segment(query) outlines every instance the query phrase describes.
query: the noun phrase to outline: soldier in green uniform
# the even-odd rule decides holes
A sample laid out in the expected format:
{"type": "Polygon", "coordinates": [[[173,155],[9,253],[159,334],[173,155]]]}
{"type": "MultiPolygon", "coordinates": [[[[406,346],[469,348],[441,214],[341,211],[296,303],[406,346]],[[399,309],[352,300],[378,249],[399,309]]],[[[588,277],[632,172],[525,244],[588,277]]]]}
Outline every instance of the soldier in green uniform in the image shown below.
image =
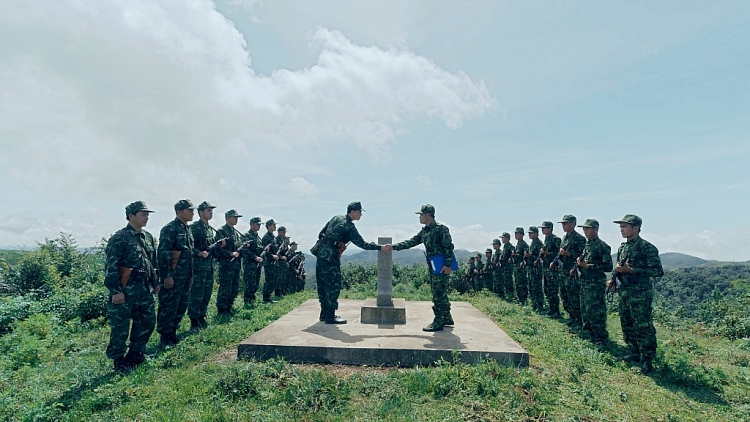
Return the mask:
{"type": "Polygon", "coordinates": [[[528,288],[533,310],[537,312],[542,312],[544,308],[544,297],[542,280],[543,278],[543,263],[540,253],[544,245],[538,237],[539,231],[536,226],[530,226],[528,232],[531,242],[529,249],[524,256],[526,263],[527,276],[529,285],[528,288]]]}
{"type": "Polygon", "coordinates": [[[525,306],[528,296],[528,282],[526,266],[526,255],[529,250],[529,246],[524,239],[525,232],[523,227],[517,227],[515,230],[514,235],[517,242],[513,253],[514,261],[514,278],[516,295],[520,304],[525,306]]]}
{"type": "Polygon", "coordinates": [[[292,261],[296,257],[296,253],[298,245],[295,241],[289,242],[289,248],[287,252],[285,257],[286,259],[284,263],[286,268],[286,274],[285,288],[283,292],[285,294],[296,293],[296,284],[297,280],[295,270],[292,265],[292,261]]]}
{"type": "Polygon", "coordinates": [[[630,355],[626,357],[632,360],[640,359],[640,367],[645,374],[653,369],[652,361],[657,349],[656,331],[653,322],[652,305],[654,293],[652,278],[660,277],[664,274],[659,255],[658,249],[650,243],[640,237],[642,219],[635,215],[628,214],[620,220],[613,223],[619,224],[622,237],[627,240],[618,249],[616,272],[622,276],[622,284],[619,288],[619,311],[624,340],[630,349],[630,355]]]}
{"type": "Polygon", "coordinates": [[[197,330],[207,327],[206,319],[208,304],[212,294],[214,283],[214,252],[207,249],[216,241],[216,231],[209,223],[213,216],[214,205],[204,200],[198,207],[199,220],[189,226],[194,240],[193,253],[194,258],[193,283],[190,289],[187,312],[191,322],[191,330],[197,330]]]}
{"type": "Polygon", "coordinates": [[[515,291],[513,281],[513,271],[514,261],[513,257],[514,247],[510,243],[510,234],[504,231],[501,236],[502,246],[500,258],[501,270],[501,276],[503,288],[505,294],[504,297],[507,301],[514,301],[515,291]]]}
{"type": "Polygon", "coordinates": [[[104,284],[109,289],[108,318],[111,329],[110,339],[106,351],[106,356],[114,361],[114,369],[120,373],[144,362],[144,354],[147,343],[154,329],[156,321],[152,288],[157,295],[159,290],[157,273],[155,267],[157,245],[152,235],[142,228],[147,224],[151,211],[143,201],[137,201],[128,205],[124,210],[128,223],[124,228],[117,231],[109,240],[105,249],[106,261],[104,284]],[[129,351],[126,343],[130,338],[129,351]]]}
{"type": "Polygon", "coordinates": [[[291,293],[295,293],[304,290],[304,284],[302,281],[302,274],[304,263],[304,255],[300,252],[296,250],[298,246],[295,241],[290,244],[293,251],[293,255],[288,263],[290,270],[290,279],[291,293]]]}
{"type": "Polygon", "coordinates": [[[263,287],[263,303],[272,303],[271,295],[275,292],[275,286],[278,274],[277,269],[277,262],[279,258],[277,254],[278,248],[279,246],[276,238],[274,235],[277,225],[274,219],[269,219],[265,224],[267,231],[262,238],[262,245],[264,248],[268,248],[267,257],[271,259],[264,260],[264,265],[265,279],[263,287]]]}
{"type": "Polygon", "coordinates": [[[482,285],[480,289],[485,287],[488,291],[492,291],[493,279],[493,264],[492,260],[493,250],[488,247],[485,252],[486,262],[483,276],[482,281],[482,285]]]}
{"type": "Polygon", "coordinates": [[[482,261],[482,256],[479,252],[476,255],[475,261],[474,278],[473,282],[472,287],[475,292],[478,292],[482,290],[483,281],[484,279],[485,265],[482,261]]]}
{"type": "Polygon", "coordinates": [[[492,281],[493,285],[492,291],[499,297],[502,298],[505,296],[502,273],[501,248],[502,243],[500,239],[493,239],[492,246],[494,250],[492,259],[493,265],[492,281]]]}
{"type": "Polygon", "coordinates": [[[242,252],[242,260],[244,287],[244,292],[243,296],[245,304],[252,305],[255,300],[260,281],[262,264],[264,260],[262,256],[264,248],[261,239],[258,234],[261,226],[261,218],[256,216],[250,219],[250,228],[247,233],[243,236],[243,241],[246,245],[242,252]]]}
{"type": "Polygon", "coordinates": [[[335,314],[338,307],[338,299],[342,285],[340,257],[349,242],[365,250],[381,250],[382,246],[371,242],[365,242],[353,222],[360,220],[363,210],[360,202],[352,202],[347,207],[347,214],[333,216],[319,233],[317,242],[312,251],[317,258],[316,269],[316,277],[318,285],[318,294],[321,305],[320,319],[324,320],[326,324],[346,324],[346,320],[335,314]]]}
{"type": "Polygon", "coordinates": [[[554,261],[560,249],[561,243],[561,239],[557,236],[553,234],[553,223],[550,221],[544,221],[541,226],[544,236],[545,234],[544,245],[541,251],[543,259],[544,292],[548,302],[549,306],[548,316],[552,318],[560,318],[560,299],[559,295],[561,282],[563,278],[562,273],[562,269],[554,261]]]}
{"type": "Polygon", "coordinates": [[[567,324],[574,332],[581,328],[580,302],[580,290],[579,281],[570,273],[574,268],[577,259],[583,252],[587,239],[575,230],[577,220],[575,216],[571,215],[565,215],[560,222],[565,233],[562,239],[560,253],[560,257],[563,263],[563,269],[564,281],[561,286],[561,296],[564,308],[568,313],[570,318],[567,324]]]}
{"type": "Polygon", "coordinates": [[[422,329],[427,332],[442,331],[445,325],[453,325],[453,320],[450,311],[450,304],[448,297],[449,274],[451,273],[451,266],[453,262],[453,253],[454,247],[448,227],[435,221],[435,207],[427,203],[418,211],[420,223],[425,225],[420,232],[410,239],[392,245],[392,250],[402,250],[411,248],[420,244],[424,243],[427,256],[431,257],[439,255],[444,256],[444,265],[436,275],[432,270],[428,270],[432,294],[434,317],[433,322],[422,329]]]}
{"type": "Polygon", "coordinates": [[[277,252],[278,258],[276,262],[276,279],[274,291],[276,297],[280,297],[285,294],[287,289],[288,271],[287,263],[288,259],[286,255],[289,250],[290,242],[289,237],[286,236],[286,226],[280,226],[277,230],[276,242],[279,247],[277,252]]]}
{"type": "Polygon", "coordinates": [[[588,334],[593,343],[601,345],[607,344],[608,332],[606,327],[607,319],[606,294],[606,279],[605,272],[611,272],[613,268],[610,247],[598,237],[599,223],[596,219],[587,219],[583,225],[577,226],[582,228],[587,241],[583,254],[578,258],[576,263],[580,272],[580,308],[583,332],[588,334]]]}
{"type": "Polygon", "coordinates": [[[157,331],[161,336],[161,346],[167,346],[176,345],[179,341],[176,332],[187,308],[191,285],[193,280],[193,256],[194,240],[188,223],[193,220],[195,208],[190,200],[185,199],[177,202],[174,206],[176,218],[164,226],[160,233],[157,252],[159,271],[162,281],[159,297],[159,305],[157,315],[157,331]]]}
{"type": "Polygon", "coordinates": [[[469,256],[467,263],[467,268],[465,273],[461,280],[461,284],[455,287],[456,291],[461,294],[471,291],[474,277],[475,265],[475,256],[469,256]]]}
{"type": "Polygon", "coordinates": [[[219,285],[216,304],[218,315],[230,315],[233,304],[239,290],[239,280],[241,268],[240,252],[236,251],[241,245],[242,241],[242,237],[239,231],[234,228],[242,216],[235,210],[232,209],[225,213],[225,220],[226,224],[219,229],[216,234],[216,238],[227,238],[223,247],[216,248],[216,254],[219,265],[219,275],[218,279],[219,285]]]}

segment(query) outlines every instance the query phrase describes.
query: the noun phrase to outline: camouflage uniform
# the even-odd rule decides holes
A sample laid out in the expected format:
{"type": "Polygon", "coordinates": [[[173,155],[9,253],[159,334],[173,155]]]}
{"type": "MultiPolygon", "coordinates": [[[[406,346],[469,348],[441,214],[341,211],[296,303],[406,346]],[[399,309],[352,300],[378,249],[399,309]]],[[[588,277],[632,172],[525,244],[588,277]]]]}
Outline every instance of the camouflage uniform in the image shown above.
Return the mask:
{"type": "MultiPolygon", "coordinates": [[[[560,313],[560,297],[559,295],[561,282],[563,278],[562,272],[560,268],[552,269],[550,267],[561,246],[561,238],[551,233],[545,236],[543,249],[548,253],[543,260],[544,292],[549,305],[549,310],[548,314],[551,316],[558,316],[560,313]]],[[[552,222],[544,222],[542,227],[552,227],[552,222]]]]}
{"type": "MultiPolygon", "coordinates": [[[[122,360],[126,353],[126,342],[130,337],[129,354],[142,354],[154,329],[156,320],[152,290],[156,285],[157,276],[155,266],[157,245],[152,235],[143,229],[139,233],[129,224],[113,235],[108,241],[106,248],[106,262],[104,284],[109,289],[108,312],[108,320],[111,327],[110,339],[106,351],[106,357],[115,360],[122,360]],[[124,290],[121,284],[120,267],[133,269],[124,290]],[[112,304],[112,296],[124,292],[125,302],[121,304],[112,304]]],[[[150,211],[141,200],[129,205],[125,214],[134,214],[141,210],[150,211]]]]}
{"type": "Polygon", "coordinates": [[[485,288],[489,291],[493,291],[493,280],[494,266],[492,260],[492,256],[493,250],[488,248],[485,252],[486,261],[484,272],[482,280],[482,284],[481,288],[485,288]],[[490,256],[486,256],[488,253],[490,256]]]}
{"type": "MultiPolygon", "coordinates": [[[[228,224],[226,224],[216,231],[216,238],[227,238],[224,247],[220,247],[215,249],[219,267],[218,281],[219,285],[216,304],[218,312],[222,314],[230,312],[236,297],[239,291],[239,280],[241,268],[241,259],[238,258],[233,260],[231,254],[237,250],[241,245],[242,239],[240,232],[228,224]]],[[[234,216],[241,217],[235,210],[231,210],[224,214],[228,217],[234,216]]]]}
{"type": "MultiPolygon", "coordinates": [[[[287,283],[289,273],[287,263],[288,258],[286,256],[289,251],[289,244],[286,242],[287,236],[276,236],[276,243],[279,247],[277,254],[279,259],[276,263],[276,281],[274,287],[275,296],[279,297],[287,293],[288,287],[287,283]],[[287,258],[285,260],[281,258],[287,258]]],[[[278,229],[278,231],[286,231],[283,226],[278,229]]]]}
{"type": "MultiPolygon", "coordinates": [[[[527,265],[526,267],[529,286],[528,288],[533,310],[538,312],[543,310],[544,306],[544,297],[542,281],[543,265],[542,261],[539,261],[540,251],[543,247],[543,242],[539,238],[533,239],[529,247],[530,258],[527,259],[527,265]]],[[[530,227],[529,232],[538,232],[537,227],[530,227]]]]}
{"type": "MultiPolygon", "coordinates": [[[[633,270],[633,274],[623,274],[622,284],[618,290],[620,323],[622,328],[624,340],[633,352],[640,355],[643,360],[650,361],[654,357],[657,347],[656,332],[653,323],[652,305],[654,293],[652,278],[660,277],[664,274],[657,248],[647,241],[638,236],[636,238],[621,244],[618,250],[617,261],[621,261],[623,257],[627,258],[626,262],[633,270]]],[[[641,226],[640,218],[633,216],[626,216],[622,221],[641,226]]]]}
{"type": "MultiPolygon", "coordinates": [[[[194,238],[188,225],[176,218],[162,228],[159,239],[158,252],[159,271],[162,281],[159,293],[159,304],[157,316],[157,332],[163,336],[175,334],[188,306],[191,284],[193,280],[193,260],[194,238]],[[173,278],[173,287],[168,289],[163,286],[166,278],[173,278]],[[172,256],[173,252],[180,252],[176,262],[173,262],[172,256]]],[[[174,206],[176,210],[183,201],[174,206]]],[[[192,209],[192,203],[188,204],[192,209]]]]}
{"type": "MultiPolygon", "coordinates": [[[[583,260],[589,265],[588,269],[580,268],[581,273],[580,280],[580,305],[582,325],[582,329],[590,335],[591,341],[596,342],[604,342],[609,338],[606,326],[607,318],[606,295],[605,291],[606,283],[605,272],[611,272],[613,268],[610,246],[597,237],[587,241],[583,254],[583,260]]],[[[599,228],[598,221],[589,219],[582,227],[599,228]]]]}
{"type": "Polygon", "coordinates": [[[478,292],[482,290],[483,281],[484,279],[485,265],[481,259],[481,255],[477,254],[477,258],[475,260],[475,270],[473,283],[472,287],[474,291],[478,292]]]}
{"type": "MultiPolygon", "coordinates": [[[[333,318],[338,307],[338,299],[342,285],[339,251],[339,244],[346,244],[350,241],[364,250],[380,250],[381,246],[371,242],[364,242],[349,214],[334,216],[323,228],[319,233],[320,247],[317,252],[316,273],[316,279],[318,286],[318,295],[321,306],[321,316],[327,320],[333,318]]],[[[350,208],[356,203],[351,203],[350,208]]]]}
{"type": "Polygon", "coordinates": [[[206,319],[208,304],[212,295],[214,283],[214,252],[209,252],[209,257],[203,258],[198,255],[201,251],[206,251],[209,246],[215,242],[216,238],[216,231],[211,225],[200,220],[190,225],[190,230],[193,236],[194,242],[193,254],[194,258],[193,279],[193,283],[191,287],[187,313],[190,318],[206,319]]]}
{"type": "MultiPolygon", "coordinates": [[[[501,248],[500,264],[501,276],[505,299],[513,302],[515,294],[515,289],[513,281],[513,270],[512,255],[515,249],[509,242],[503,244],[501,248]]],[[[503,233],[503,237],[511,238],[508,233],[503,233]]]]}
{"type": "MultiPolygon", "coordinates": [[[[515,261],[513,269],[514,269],[514,278],[515,290],[518,300],[521,305],[525,305],[528,297],[528,282],[527,273],[524,255],[529,249],[529,247],[526,241],[522,239],[519,239],[515,247],[514,259],[515,261]]],[[[515,233],[524,233],[522,228],[518,227],[515,233]]]]}
{"type": "MultiPolygon", "coordinates": [[[[427,256],[443,255],[445,259],[445,266],[450,267],[452,264],[454,247],[448,227],[433,220],[429,225],[425,226],[412,238],[393,245],[393,250],[402,250],[411,248],[420,244],[424,244],[427,256]]],[[[453,321],[449,311],[451,306],[448,297],[449,275],[442,273],[435,275],[432,271],[428,270],[432,294],[434,317],[433,325],[442,329],[442,325],[450,325],[453,321]]],[[[434,208],[430,205],[424,205],[418,214],[427,213],[434,215],[434,208]]]]}
{"type": "MultiPolygon", "coordinates": [[[[263,248],[269,247],[268,248],[267,256],[270,258],[264,261],[263,265],[265,274],[265,278],[262,293],[264,302],[271,302],[271,295],[275,292],[278,273],[278,260],[274,260],[270,257],[277,254],[279,246],[277,240],[272,231],[267,231],[261,239],[263,248]]],[[[266,222],[267,227],[276,223],[272,219],[266,222]]]]}
{"type": "MultiPolygon", "coordinates": [[[[563,273],[564,281],[561,285],[561,297],[564,309],[568,312],[570,318],[569,325],[576,327],[580,327],[581,323],[580,304],[580,289],[579,280],[570,276],[570,271],[576,266],[575,263],[577,259],[582,253],[586,243],[586,238],[582,235],[574,230],[564,235],[561,244],[561,248],[571,253],[570,256],[560,256],[563,263],[563,273]]],[[[564,216],[563,220],[567,219],[564,216]]]]}
{"type": "MultiPolygon", "coordinates": [[[[241,252],[243,269],[244,291],[243,297],[245,303],[251,303],[255,301],[260,281],[262,264],[255,260],[262,255],[264,247],[258,233],[250,229],[243,237],[242,241],[249,245],[241,252]]],[[[251,224],[260,222],[260,217],[255,217],[251,220],[251,224]]]]}
{"type": "Polygon", "coordinates": [[[301,252],[295,252],[293,257],[289,260],[290,272],[290,280],[291,292],[294,293],[304,290],[304,282],[303,277],[304,263],[303,256],[301,252]],[[299,271],[299,274],[296,272],[299,271]]]}
{"type": "MultiPolygon", "coordinates": [[[[491,290],[501,298],[505,296],[502,274],[501,261],[501,256],[502,252],[500,247],[499,249],[494,250],[492,260],[493,264],[492,279],[492,288],[491,290]]],[[[498,239],[493,239],[493,249],[495,244],[502,245],[501,241],[498,239]]]]}
{"type": "Polygon", "coordinates": [[[469,259],[467,265],[467,269],[463,277],[462,276],[461,284],[455,287],[458,293],[462,294],[467,292],[472,289],[473,280],[475,275],[474,272],[476,266],[475,265],[474,257],[472,255],[469,259]]]}

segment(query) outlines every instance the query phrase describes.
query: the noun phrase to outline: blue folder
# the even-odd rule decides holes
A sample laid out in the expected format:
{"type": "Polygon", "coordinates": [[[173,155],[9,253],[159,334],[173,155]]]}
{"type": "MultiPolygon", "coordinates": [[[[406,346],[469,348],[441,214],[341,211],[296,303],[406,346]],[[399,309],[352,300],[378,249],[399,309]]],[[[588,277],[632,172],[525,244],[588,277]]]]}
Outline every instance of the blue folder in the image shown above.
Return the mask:
{"type": "MultiPolygon", "coordinates": [[[[436,255],[428,257],[430,268],[433,274],[438,275],[441,271],[445,264],[445,256],[441,254],[442,255],[436,255]]],[[[453,256],[453,260],[451,266],[452,271],[458,270],[458,262],[456,258],[454,252],[453,256]]]]}

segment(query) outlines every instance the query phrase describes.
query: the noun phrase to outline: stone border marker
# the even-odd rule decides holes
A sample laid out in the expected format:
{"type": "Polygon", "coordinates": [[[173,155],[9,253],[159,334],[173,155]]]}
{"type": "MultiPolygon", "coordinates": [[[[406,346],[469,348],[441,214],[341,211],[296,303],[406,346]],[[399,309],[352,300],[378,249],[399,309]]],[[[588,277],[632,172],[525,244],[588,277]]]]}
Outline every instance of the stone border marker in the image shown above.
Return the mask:
{"type": "MultiPolygon", "coordinates": [[[[378,251],[377,278],[377,299],[367,299],[361,309],[361,322],[365,324],[406,324],[406,306],[405,299],[392,299],[392,254],[386,253],[382,251],[378,251]]],[[[383,245],[392,243],[392,237],[378,237],[378,244],[383,245]]]]}

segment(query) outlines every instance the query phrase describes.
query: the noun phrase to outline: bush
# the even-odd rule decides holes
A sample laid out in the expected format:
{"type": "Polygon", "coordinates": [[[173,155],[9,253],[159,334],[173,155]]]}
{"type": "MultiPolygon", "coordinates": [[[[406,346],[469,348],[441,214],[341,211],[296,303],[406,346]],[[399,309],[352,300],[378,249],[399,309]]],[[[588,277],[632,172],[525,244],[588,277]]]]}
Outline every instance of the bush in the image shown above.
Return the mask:
{"type": "Polygon", "coordinates": [[[14,297],[0,297],[0,335],[11,331],[15,322],[26,319],[29,315],[38,311],[38,302],[19,296],[14,297]]]}

